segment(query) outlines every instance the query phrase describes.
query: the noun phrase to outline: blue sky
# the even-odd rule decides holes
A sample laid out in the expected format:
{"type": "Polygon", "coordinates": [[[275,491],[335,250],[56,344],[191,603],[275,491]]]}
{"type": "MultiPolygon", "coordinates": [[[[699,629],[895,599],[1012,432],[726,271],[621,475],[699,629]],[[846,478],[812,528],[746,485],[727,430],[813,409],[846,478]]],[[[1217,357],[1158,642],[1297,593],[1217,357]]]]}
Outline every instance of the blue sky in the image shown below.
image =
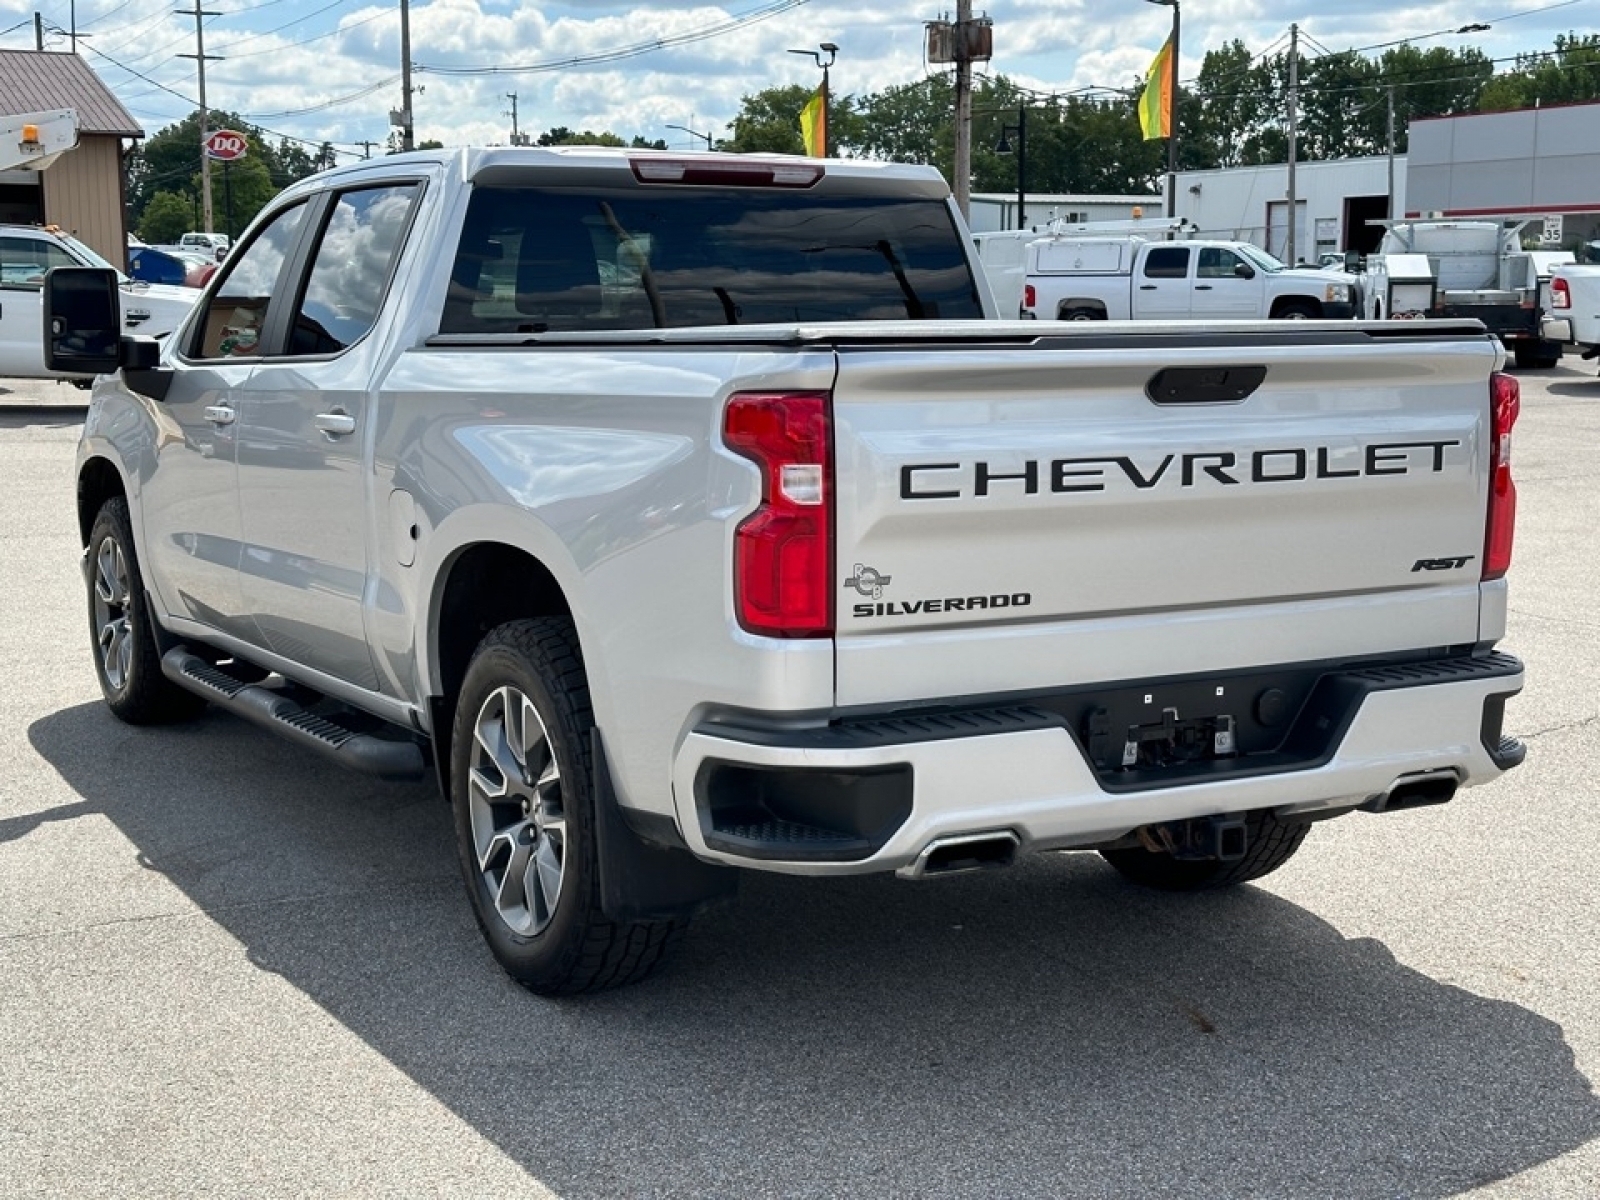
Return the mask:
{"type": "MultiPolygon", "coordinates": [[[[516,93],[521,128],[535,133],[557,125],[663,138],[685,148],[695,140],[667,126],[680,125],[721,136],[744,95],[773,84],[812,83],[819,77],[812,59],[785,52],[831,40],[840,47],[831,77],[835,92],[873,91],[935,71],[923,61],[923,23],[954,10],[899,0],[730,0],[722,5],[583,0],[537,6],[509,0],[414,0],[410,11],[417,136],[453,144],[506,142],[510,131],[510,93],[516,93]],[[665,46],[607,62],[584,60],[659,43],[665,46]],[[518,68],[499,74],[457,75],[448,71],[490,67],[518,68]]],[[[389,110],[400,105],[399,0],[206,0],[206,53],[225,56],[208,66],[208,100],[271,130],[314,141],[332,140],[348,160],[365,140],[381,143],[389,131],[389,110]]],[[[1600,0],[1451,0],[1445,3],[1407,3],[1402,0],[1183,0],[1183,77],[1191,76],[1204,52],[1237,37],[1258,53],[1275,45],[1294,21],[1318,44],[1333,51],[1416,38],[1419,45],[1477,46],[1496,59],[1549,48],[1559,32],[1600,33],[1600,0]],[[1460,36],[1448,31],[1482,21],[1490,31],[1460,36]]],[[[994,21],[995,58],[988,68],[1044,91],[1127,85],[1141,75],[1168,32],[1171,10],[1140,0],[1002,0],[983,9],[994,21]]],[[[191,111],[197,93],[194,60],[175,57],[195,50],[194,20],[174,14],[175,0],[75,0],[81,52],[150,134],[191,111]]],[[[0,6],[0,47],[32,48],[34,6],[13,1],[0,6]]],[[[66,49],[73,0],[48,0],[42,7],[52,49],[66,49]]]]}

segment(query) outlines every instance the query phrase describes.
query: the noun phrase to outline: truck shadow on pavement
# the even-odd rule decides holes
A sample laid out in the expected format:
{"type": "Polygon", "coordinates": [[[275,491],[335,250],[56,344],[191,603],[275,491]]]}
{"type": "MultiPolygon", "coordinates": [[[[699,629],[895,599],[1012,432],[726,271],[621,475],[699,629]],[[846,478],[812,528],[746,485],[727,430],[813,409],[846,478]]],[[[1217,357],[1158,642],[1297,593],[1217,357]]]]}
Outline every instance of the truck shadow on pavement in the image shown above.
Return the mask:
{"type": "MultiPolygon", "coordinates": [[[[633,989],[559,1003],[528,995],[506,981],[481,945],[456,874],[447,809],[427,786],[393,787],[348,776],[219,713],[174,730],[126,730],[95,703],[56,712],[29,727],[31,743],[83,799],[54,811],[0,823],[0,839],[24,838],[41,822],[103,813],[162,875],[247,948],[252,962],[300,990],[562,1197],[743,1195],[1443,1197],[1526,1170],[1600,1137],[1600,1106],[1556,1024],[1513,1003],[1483,998],[1402,966],[1379,941],[1347,938],[1309,911],[1258,888],[1181,899],[1133,891],[1092,856],[1043,856],[1003,873],[911,885],[882,877],[828,881],[749,876],[736,904],[704,917],[660,976],[633,989]]],[[[472,1192],[471,1180],[436,1181],[442,1189],[472,1192]]]]}

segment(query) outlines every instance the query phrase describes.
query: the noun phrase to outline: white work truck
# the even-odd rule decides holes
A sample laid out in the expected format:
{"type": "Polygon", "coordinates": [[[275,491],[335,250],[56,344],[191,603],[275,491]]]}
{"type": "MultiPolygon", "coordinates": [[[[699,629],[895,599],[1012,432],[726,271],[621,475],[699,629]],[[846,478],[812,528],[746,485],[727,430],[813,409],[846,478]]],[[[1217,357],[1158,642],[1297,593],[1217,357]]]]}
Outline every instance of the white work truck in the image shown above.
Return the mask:
{"type": "Polygon", "coordinates": [[[46,273],[57,266],[80,266],[117,270],[122,332],[161,338],[171,333],[190,313],[199,294],[197,289],[132,281],[79,239],[50,227],[0,225],[0,378],[56,378],[86,381],[91,377],[81,372],[48,371],[39,333],[43,325],[42,288],[46,273]]]}
{"type": "Polygon", "coordinates": [[[1138,237],[1068,237],[1044,238],[1028,244],[1020,310],[1022,318],[1073,320],[1216,320],[1350,318],[1358,309],[1358,284],[1349,274],[1317,268],[1290,268],[1249,243],[1211,240],[1153,241],[1138,237]]]}
{"type": "MultiPolygon", "coordinates": [[[[543,993],[589,990],[642,977],[701,906],[726,895],[743,871],[934,878],[1044,852],[1093,851],[1135,883],[1182,892],[1252,881],[1283,865],[1322,818],[1440,803],[1519,764],[1525,748],[1501,728],[1522,664],[1502,652],[1515,500],[1508,455],[1519,395],[1496,343],[1474,322],[1154,325],[1139,329],[996,320],[949,189],[931,167],[574,147],[421,152],[366,161],[300,181],[269,203],[166,344],[121,337],[113,273],[61,268],[47,281],[49,353],[56,368],[100,371],[77,455],[76,499],[94,668],[111,711],[134,724],[176,720],[212,703],[348,768],[401,779],[434,771],[450,804],[466,893],[489,946],[510,976],[543,993]]],[[[112,740],[106,754],[161,754],[161,740],[112,740]]]]}
{"type": "Polygon", "coordinates": [[[1580,350],[1584,360],[1600,358],[1600,265],[1567,264],[1556,268],[1549,283],[1549,300],[1541,331],[1542,339],[1558,344],[1571,344],[1580,350]]]}

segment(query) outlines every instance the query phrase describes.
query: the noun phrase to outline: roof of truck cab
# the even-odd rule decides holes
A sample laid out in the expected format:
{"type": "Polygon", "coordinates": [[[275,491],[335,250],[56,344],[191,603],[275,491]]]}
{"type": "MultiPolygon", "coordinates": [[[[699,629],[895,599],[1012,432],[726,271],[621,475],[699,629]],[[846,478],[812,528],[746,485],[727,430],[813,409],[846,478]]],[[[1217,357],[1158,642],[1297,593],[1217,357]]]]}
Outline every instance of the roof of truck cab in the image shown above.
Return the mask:
{"type": "Polygon", "coordinates": [[[419,151],[356,162],[310,177],[295,188],[317,181],[337,182],[345,178],[362,179],[402,173],[420,166],[441,166],[464,181],[476,181],[505,169],[543,169],[573,173],[628,172],[633,161],[650,160],[726,165],[731,162],[788,166],[811,164],[824,170],[826,179],[897,185],[912,195],[946,197],[949,193],[942,175],[932,166],[860,160],[817,159],[771,154],[738,155],[719,152],[679,152],[593,146],[558,146],[550,147],[477,147],[419,151]]]}

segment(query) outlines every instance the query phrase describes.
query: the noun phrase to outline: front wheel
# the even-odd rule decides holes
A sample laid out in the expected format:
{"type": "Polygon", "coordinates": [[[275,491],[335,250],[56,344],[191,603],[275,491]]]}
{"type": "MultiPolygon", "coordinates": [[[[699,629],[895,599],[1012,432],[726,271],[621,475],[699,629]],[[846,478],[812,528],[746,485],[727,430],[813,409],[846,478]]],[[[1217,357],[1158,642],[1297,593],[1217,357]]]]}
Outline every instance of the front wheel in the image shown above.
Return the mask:
{"type": "Polygon", "coordinates": [[[1302,302],[1291,302],[1281,306],[1274,315],[1275,319],[1298,320],[1316,319],[1321,315],[1312,305],[1302,302]]]}
{"type": "Polygon", "coordinates": [[[1180,859],[1167,852],[1140,847],[1102,850],[1100,855],[1117,871],[1132,882],[1158,890],[1176,892],[1211,890],[1240,884],[1260,878],[1279,868],[1293,856],[1307,835],[1311,825],[1305,822],[1283,823],[1265,810],[1246,814],[1248,845],[1244,855],[1237,859],[1180,859]]]}
{"type": "Polygon", "coordinates": [[[134,725],[170,723],[197,715],[205,706],[204,700],[172,683],[162,672],[139,564],[135,552],[127,500],[119,496],[105,501],[96,516],[89,538],[88,611],[96,674],[108,707],[117,718],[134,725]]]}
{"type": "Polygon", "coordinates": [[[492,951],[506,973],[530,991],[551,995],[578,993],[635,982],[655,969],[687,923],[682,919],[614,923],[600,909],[591,738],[594,722],[576,635],[570,619],[546,618],[511,622],[490,631],[474,654],[459,695],[452,739],[450,782],[459,856],[474,914],[492,951]]]}

